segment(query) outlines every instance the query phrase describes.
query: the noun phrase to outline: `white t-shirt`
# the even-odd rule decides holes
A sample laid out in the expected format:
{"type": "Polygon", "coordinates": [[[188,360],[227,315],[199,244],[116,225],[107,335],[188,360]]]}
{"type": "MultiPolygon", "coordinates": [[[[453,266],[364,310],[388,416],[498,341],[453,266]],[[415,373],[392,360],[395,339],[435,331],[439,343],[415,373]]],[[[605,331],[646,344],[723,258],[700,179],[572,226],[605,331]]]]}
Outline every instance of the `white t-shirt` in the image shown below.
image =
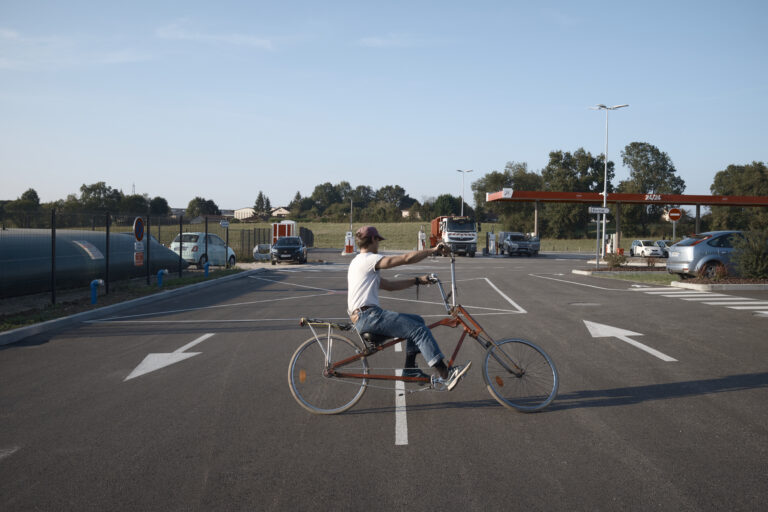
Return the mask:
{"type": "Polygon", "coordinates": [[[366,305],[371,306],[379,306],[378,292],[380,281],[380,274],[375,268],[376,264],[385,256],[368,252],[360,252],[352,261],[349,266],[348,273],[348,314],[352,312],[356,309],[366,305]]]}

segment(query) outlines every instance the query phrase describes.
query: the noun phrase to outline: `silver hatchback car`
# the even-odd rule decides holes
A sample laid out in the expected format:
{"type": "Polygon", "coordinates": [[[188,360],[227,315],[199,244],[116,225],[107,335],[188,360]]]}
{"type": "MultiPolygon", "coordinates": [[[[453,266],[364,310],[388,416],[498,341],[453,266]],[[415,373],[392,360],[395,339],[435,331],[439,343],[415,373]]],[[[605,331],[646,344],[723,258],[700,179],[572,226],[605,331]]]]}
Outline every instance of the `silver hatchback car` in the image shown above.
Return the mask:
{"type": "Polygon", "coordinates": [[[701,272],[705,276],[710,278],[715,276],[719,266],[724,266],[729,273],[735,273],[731,260],[734,238],[742,236],[741,231],[713,231],[692,235],[669,248],[669,257],[666,264],[667,271],[671,274],[678,274],[683,278],[697,275],[701,272]]]}

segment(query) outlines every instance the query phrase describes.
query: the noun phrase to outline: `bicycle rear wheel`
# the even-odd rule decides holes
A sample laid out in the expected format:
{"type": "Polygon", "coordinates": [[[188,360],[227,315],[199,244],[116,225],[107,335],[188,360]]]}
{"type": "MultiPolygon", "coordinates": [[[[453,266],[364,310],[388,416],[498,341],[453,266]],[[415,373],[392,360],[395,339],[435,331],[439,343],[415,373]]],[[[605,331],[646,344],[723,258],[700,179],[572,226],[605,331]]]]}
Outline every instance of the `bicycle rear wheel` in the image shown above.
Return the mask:
{"type": "Polygon", "coordinates": [[[559,382],[557,371],[551,358],[540,348],[531,342],[521,339],[507,339],[496,342],[488,348],[484,363],[484,378],[489,392],[501,405],[523,412],[532,412],[540,410],[548,406],[556,396],[559,382]]]}
{"type": "MultiPolygon", "coordinates": [[[[331,375],[326,370],[330,363],[342,360],[360,353],[360,348],[347,338],[335,334],[328,337],[324,336],[321,340],[310,338],[299,346],[291,358],[288,370],[288,383],[292,395],[302,407],[314,414],[336,414],[348,410],[360,400],[367,386],[367,378],[342,378],[331,375]]],[[[343,367],[342,371],[350,373],[369,374],[366,358],[362,358],[343,367]]]]}

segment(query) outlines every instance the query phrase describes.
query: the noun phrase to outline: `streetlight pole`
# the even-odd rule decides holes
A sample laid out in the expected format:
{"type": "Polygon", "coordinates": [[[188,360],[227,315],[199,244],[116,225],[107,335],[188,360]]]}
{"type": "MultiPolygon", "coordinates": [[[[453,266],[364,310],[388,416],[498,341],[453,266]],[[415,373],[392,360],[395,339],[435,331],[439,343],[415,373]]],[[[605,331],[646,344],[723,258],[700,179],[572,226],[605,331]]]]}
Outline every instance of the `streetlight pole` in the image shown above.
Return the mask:
{"type": "MultiPolygon", "coordinates": [[[[614,105],[616,106],[609,107],[603,104],[599,104],[594,107],[591,107],[592,110],[605,110],[606,119],[605,142],[604,165],[604,180],[603,203],[603,208],[607,207],[607,173],[608,151],[608,111],[630,106],[628,104],[614,105]]],[[[602,238],[600,254],[604,259],[605,255],[606,219],[607,215],[603,213],[602,232],[602,238]]]]}
{"type": "Polygon", "coordinates": [[[464,175],[467,173],[473,172],[473,170],[458,170],[456,171],[462,173],[462,182],[461,203],[461,216],[463,216],[464,196],[464,175]]]}

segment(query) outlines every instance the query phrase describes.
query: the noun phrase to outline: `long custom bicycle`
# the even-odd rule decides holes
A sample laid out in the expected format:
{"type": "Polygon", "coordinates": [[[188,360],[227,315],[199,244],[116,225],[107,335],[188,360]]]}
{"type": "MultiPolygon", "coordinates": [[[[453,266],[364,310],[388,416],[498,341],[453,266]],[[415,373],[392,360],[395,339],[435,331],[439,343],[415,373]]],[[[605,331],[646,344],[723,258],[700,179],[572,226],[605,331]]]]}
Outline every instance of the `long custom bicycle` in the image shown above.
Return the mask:
{"type": "MultiPolygon", "coordinates": [[[[401,381],[420,384],[421,388],[410,392],[427,390],[445,391],[443,383],[429,378],[377,373],[387,369],[369,367],[369,358],[405,340],[357,332],[352,323],[339,323],[326,320],[302,318],[300,324],[309,327],[313,336],[300,345],[291,358],[288,370],[288,380],[291,393],[301,406],[314,414],[336,414],[348,410],[359,401],[368,387],[392,388],[372,385],[371,381],[401,381]],[[357,343],[334,331],[354,331],[361,342],[357,343]]],[[[523,412],[538,411],[548,406],[556,397],[559,381],[554,362],[541,348],[529,341],[517,338],[493,340],[462,306],[456,304],[455,271],[455,259],[451,254],[451,290],[447,295],[440,280],[432,273],[428,279],[439,288],[448,316],[428,327],[432,330],[440,325],[464,330],[447,366],[452,366],[467,336],[479,343],[485,351],[483,363],[483,376],[489,393],[503,406],[523,412]]]]}

